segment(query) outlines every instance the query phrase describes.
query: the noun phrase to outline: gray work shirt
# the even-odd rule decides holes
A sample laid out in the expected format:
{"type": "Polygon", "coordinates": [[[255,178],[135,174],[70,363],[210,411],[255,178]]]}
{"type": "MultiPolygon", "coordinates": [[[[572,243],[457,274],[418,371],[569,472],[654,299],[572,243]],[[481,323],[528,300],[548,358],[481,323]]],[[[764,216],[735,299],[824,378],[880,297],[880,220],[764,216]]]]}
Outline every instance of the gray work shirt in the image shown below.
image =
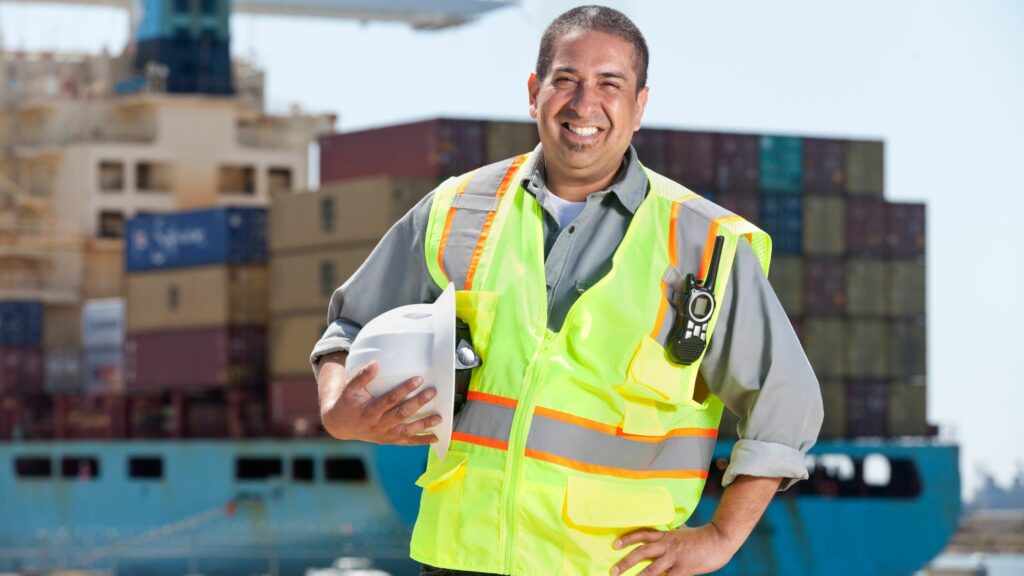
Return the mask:
{"type": "MultiPolygon", "coordinates": [[[[699,368],[711,391],[740,418],[731,461],[724,475],[723,485],[728,485],[739,475],[785,478],[779,489],[785,490],[798,479],[806,479],[805,455],[814,443],[824,417],[819,385],[788,319],[748,243],[740,242],[719,314],[718,325],[699,368]]],[[[548,293],[548,328],[558,332],[575,299],[610,270],[613,255],[648,190],[648,180],[631,145],[611,187],[588,195],[584,210],[563,230],[548,206],[550,193],[545,184],[542,151],[538,145],[538,162],[521,184],[545,209],[545,270],[548,293]]],[[[315,373],[319,356],[348,349],[362,325],[386,311],[405,304],[433,302],[442,292],[427,271],[424,242],[434,192],[430,193],[394,225],[354,275],[333,293],[328,310],[329,326],[310,356],[315,373]]]]}

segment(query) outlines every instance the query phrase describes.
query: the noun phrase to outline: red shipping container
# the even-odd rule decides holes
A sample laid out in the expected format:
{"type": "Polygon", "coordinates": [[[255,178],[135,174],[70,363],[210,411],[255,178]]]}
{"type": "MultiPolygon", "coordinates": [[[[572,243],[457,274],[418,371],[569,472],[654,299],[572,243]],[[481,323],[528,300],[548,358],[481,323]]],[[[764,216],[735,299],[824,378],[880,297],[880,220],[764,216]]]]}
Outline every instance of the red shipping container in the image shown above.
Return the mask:
{"type": "Polygon", "coordinates": [[[278,432],[286,435],[303,436],[322,434],[317,386],[316,381],[311,377],[276,378],[270,385],[268,392],[268,404],[271,423],[278,432]]]}
{"type": "Polygon", "coordinates": [[[639,161],[648,168],[664,175],[668,175],[671,162],[670,153],[671,131],[665,130],[643,128],[632,136],[632,144],[636,150],[639,161]]]}
{"type": "Polygon", "coordinates": [[[759,188],[760,164],[760,137],[756,135],[730,134],[718,134],[716,140],[716,178],[717,188],[724,193],[756,193],[759,188]]]}
{"type": "Polygon", "coordinates": [[[887,209],[888,223],[887,227],[888,237],[888,253],[891,258],[912,258],[924,256],[926,245],[926,205],[918,203],[889,203],[887,209]]]}
{"type": "Polygon", "coordinates": [[[759,220],[760,212],[760,198],[757,194],[747,193],[733,193],[723,192],[717,196],[717,204],[729,211],[740,216],[749,221],[756,224],[759,220]]]}
{"type": "Polygon", "coordinates": [[[710,189],[716,187],[716,141],[714,133],[706,132],[696,132],[674,131],[669,137],[669,164],[666,176],[693,190],[700,189],[710,189]]]}
{"type": "Polygon", "coordinates": [[[803,188],[808,194],[837,195],[844,193],[846,155],[845,142],[841,140],[813,138],[803,138],[803,188]]]}
{"type": "Polygon", "coordinates": [[[840,258],[822,257],[807,257],[804,264],[804,310],[806,314],[821,315],[838,315],[843,314],[845,307],[845,290],[846,286],[844,261],[840,258]]]}
{"type": "Polygon", "coordinates": [[[485,122],[469,120],[435,119],[426,121],[348,133],[331,134],[320,138],[320,179],[323,184],[338,181],[376,175],[435,178],[441,179],[467,172],[484,164],[486,157],[485,122]]]}
{"type": "Polygon", "coordinates": [[[52,399],[48,396],[5,396],[0,398],[0,440],[28,440],[49,439],[53,437],[53,414],[52,399]]]}
{"type": "Polygon", "coordinates": [[[124,396],[111,395],[107,396],[54,396],[54,437],[61,439],[120,439],[127,437],[127,400],[124,396]]]}
{"type": "Polygon", "coordinates": [[[167,438],[171,436],[170,408],[161,395],[150,393],[128,397],[128,435],[132,438],[167,438]]]}
{"type": "Polygon", "coordinates": [[[888,210],[889,204],[881,200],[866,198],[848,197],[846,204],[846,225],[847,253],[851,255],[863,256],[886,257],[888,253],[888,210]]]}
{"type": "Polygon", "coordinates": [[[847,400],[846,405],[847,415],[847,435],[851,437],[874,436],[886,436],[888,428],[889,383],[885,380],[847,380],[847,400]]]}
{"type": "Polygon", "coordinates": [[[264,328],[248,326],[199,330],[137,334],[128,334],[125,346],[125,382],[127,391],[158,390],[200,390],[224,387],[256,387],[264,384],[266,363],[266,333],[264,328]]]}
{"type": "Polygon", "coordinates": [[[0,347],[0,394],[34,394],[43,392],[45,380],[44,357],[43,347],[0,347]]]}

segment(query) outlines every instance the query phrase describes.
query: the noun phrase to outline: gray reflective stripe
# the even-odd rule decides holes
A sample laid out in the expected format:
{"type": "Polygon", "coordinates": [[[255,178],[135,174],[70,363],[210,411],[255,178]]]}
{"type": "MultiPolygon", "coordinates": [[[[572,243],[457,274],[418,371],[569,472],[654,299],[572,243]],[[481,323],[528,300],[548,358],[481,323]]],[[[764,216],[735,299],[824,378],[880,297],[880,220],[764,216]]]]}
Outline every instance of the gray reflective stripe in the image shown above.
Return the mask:
{"type": "Polygon", "coordinates": [[[496,197],[486,197],[466,194],[456,195],[451,204],[451,207],[462,209],[490,212],[497,210],[500,202],[496,197]]]}
{"type": "Polygon", "coordinates": [[[456,416],[453,423],[453,431],[478,437],[482,437],[507,443],[510,436],[510,432],[514,416],[514,409],[485,402],[469,400],[456,416]]]}
{"type": "Polygon", "coordinates": [[[710,464],[715,441],[715,437],[693,436],[668,437],[659,442],[645,442],[608,434],[544,416],[535,414],[532,423],[527,443],[527,450],[535,450],[590,465],[633,471],[666,471],[707,470],[710,464]]]}
{"type": "Polygon", "coordinates": [[[491,212],[476,207],[489,202],[497,205],[496,193],[505,175],[514,160],[513,158],[477,169],[462,194],[455,197],[451,205],[456,211],[444,250],[443,263],[444,272],[458,290],[464,290],[470,264],[486,219],[491,212]],[[468,198],[459,199],[464,196],[468,198]]]}

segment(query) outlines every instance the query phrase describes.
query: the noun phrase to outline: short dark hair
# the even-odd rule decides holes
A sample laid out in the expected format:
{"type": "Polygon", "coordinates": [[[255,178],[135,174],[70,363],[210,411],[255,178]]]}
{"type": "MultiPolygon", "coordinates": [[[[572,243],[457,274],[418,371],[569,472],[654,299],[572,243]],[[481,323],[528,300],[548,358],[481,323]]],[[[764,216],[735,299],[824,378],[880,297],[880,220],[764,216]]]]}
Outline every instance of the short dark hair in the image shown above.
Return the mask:
{"type": "Polygon", "coordinates": [[[637,91],[646,86],[649,55],[647,44],[641,32],[629,18],[619,11],[603,6],[590,5],[573,8],[557,17],[545,30],[542,36],[535,72],[539,80],[544,80],[550,72],[556,42],[565,36],[575,32],[594,31],[606,33],[621,38],[634,46],[634,66],[637,79],[637,91]]]}

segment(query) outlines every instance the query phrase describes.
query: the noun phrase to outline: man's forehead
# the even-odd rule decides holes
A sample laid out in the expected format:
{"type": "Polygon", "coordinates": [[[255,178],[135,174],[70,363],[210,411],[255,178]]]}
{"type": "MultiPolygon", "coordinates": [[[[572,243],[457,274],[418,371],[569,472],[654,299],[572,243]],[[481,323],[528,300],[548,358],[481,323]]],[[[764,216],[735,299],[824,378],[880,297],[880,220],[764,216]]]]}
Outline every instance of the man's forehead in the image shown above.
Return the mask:
{"type": "Polygon", "coordinates": [[[602,31],[590,30],[581,30],[565,34],[555,42],[552,63],[552,69],[578,72],[583,62],[599,60],[602,70],[619,75],[624,75],[631,80],[635,80],[635,67],[637,55],[634,45],[622,38],[602,31]],[[581,44],[592,42],[600,43],[600,48],[595,51],[592,45],[585,47],[581,44]]]}

